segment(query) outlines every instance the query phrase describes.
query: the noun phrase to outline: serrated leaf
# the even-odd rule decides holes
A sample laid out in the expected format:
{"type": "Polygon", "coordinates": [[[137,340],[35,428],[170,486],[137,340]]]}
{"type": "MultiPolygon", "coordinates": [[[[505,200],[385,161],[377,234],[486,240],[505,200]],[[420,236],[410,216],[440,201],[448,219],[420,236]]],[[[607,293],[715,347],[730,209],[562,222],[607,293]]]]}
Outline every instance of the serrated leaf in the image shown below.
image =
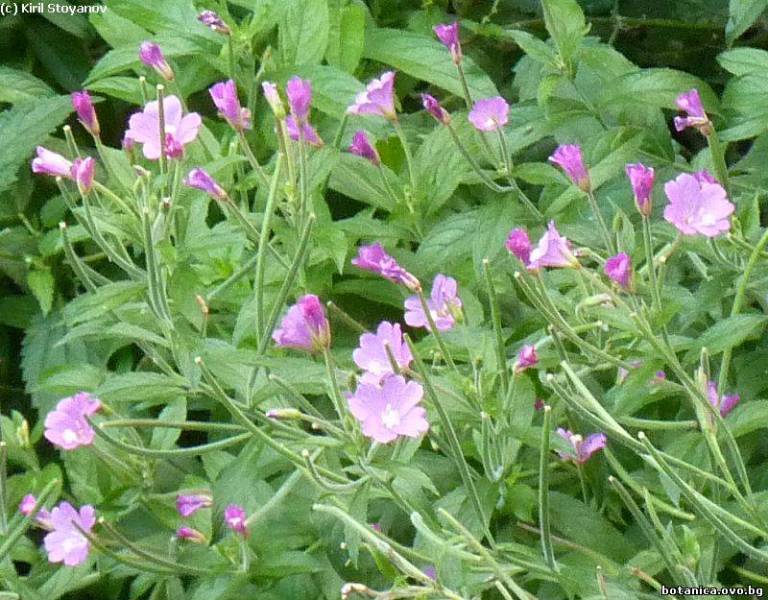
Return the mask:
{"type": "Polygon", "coordinates": [[[760,335],[768,319],[768,316],[755,314],[743,314],[728,317],[718,322],[707,330],[696,339],[692,347],[686,356],[687,360],[694,360],[703,348],[707,348],[711,357],[727,349],[739,346],[748,338],[760,335]]]}
{"type": "Polygon", "coordinates": [[[362,56],[365,37],[365,7],[354,1],[347,4],[342,0],[332,0],[331,7],[328,46],[325,53],[326,60],[329,64],[349,73],[353,73],[358,65],[362,56]]]}
{"type": "Polygon", "coordinates": [[[727,44],[730,45],[748,29],[752,26],[762,13],[768,6],[768,0],[730,0],[729,7],[729,16],[725,31],[727,44]]]}
{"type": "Polygon", "coordinates": [[[27,280],[28,286],[40,305],[43,314],[47,315],[51,309],[53,301],[55,282],[50,269],[33,269],[28,273],[27,280]]]}
{"type": "Polygon", "coordinates": [[[564,63],[569,64],[573,56],[578,49],[588,29],[585,19],[584,13],[576,0],[542,0],[541,4],[543,10],[546,28],[553,40],[564,63]]]}
{"type": "Polygon", "coordinates": [[[288,6],[279,29],[279,39],[280,51],[286,66],[293,65],[310,65],[319,63],[322,59],[328,43],[329,15],[327,0],[293,0],[288,6]]]}
{"type": "Polygon", "coordinates": [[[38,98],[50,97],[54,95],[53,91],[47,84],[30,73],[23,71],[3,66],[0,66],[0,102],[5,102],[13,104],[38,98]]]}
{"type": "MultiPolygon", "coordinates": [[[[181,429],[161,428],[153,428],[150,447],[156,449],[171,449],[178,439],[181,433],[181,429]]],[[[162,410],[158,416],[158,421],[166,421],[175,422],[184,421],[187,416],[186,400],[182,397],[173,400],[162,410]]]]}

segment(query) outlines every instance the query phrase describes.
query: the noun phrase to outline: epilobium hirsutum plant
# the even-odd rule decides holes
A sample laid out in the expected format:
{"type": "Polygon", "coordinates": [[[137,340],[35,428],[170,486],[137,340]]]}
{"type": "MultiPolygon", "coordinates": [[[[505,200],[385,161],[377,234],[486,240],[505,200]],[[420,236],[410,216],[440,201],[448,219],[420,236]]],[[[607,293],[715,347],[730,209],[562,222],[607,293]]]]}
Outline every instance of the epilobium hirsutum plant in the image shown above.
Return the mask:
{"type": "Polygon", "coordinates": [[[575,0],[542,1],[548,41],[481,19],[455,19],[431,5],[409,19],[409,31],[376,26],[382,15],[358,2],[245,3],[192,8],[175,1],[135,9],[116,1],[94,24],[116,48],[96,63],[82,89],[64,99],[81,124],[28,146],[29,170],[57,192],[43,214],[60,228],[36,236],[47,258],[62,255],[55,278],[70,283],[47,295],[39,274],[29,279],[48,316],[38,316],[25,341],[24,376],[38,416],[3,415],[0,448],[0,587],[16,597],[141,598],[362,598],[643,599],[670,587],[743,586],[756,590],[766,582],[768,527],[763,429],[768,421],[764,379],[768,233],[760,218],[768,179],[763,162],[768,127],[743,100],[745,79],[759,91],[768,56],[757,49],[729,49],[719,59],[735,75],[721,97],[696,76],[669,69],[640,69],[588,28],[575,0]],[[522,48],[510,81],[489,60],[498,37],[522,48]],[[101,101],[105,94],[131,104],[123,119],[101,101]]]}

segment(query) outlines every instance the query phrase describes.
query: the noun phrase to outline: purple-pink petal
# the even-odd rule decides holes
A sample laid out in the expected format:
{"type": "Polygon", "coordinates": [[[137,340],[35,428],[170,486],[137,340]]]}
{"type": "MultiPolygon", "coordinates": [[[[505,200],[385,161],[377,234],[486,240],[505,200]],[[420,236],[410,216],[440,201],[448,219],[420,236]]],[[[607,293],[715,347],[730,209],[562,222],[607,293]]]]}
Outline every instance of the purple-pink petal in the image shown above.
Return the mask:
{"type": "Polygon", "coordinates": [[[98,399],[85,392],[82,392],[63,399],[57,405],[55,410],[46,415],[44,436],[53,444],[65,450],[71,450],[83,446],[92,444],[95,434],[94,430],[85,418],[100,410],[101,404],[98,399]]]}
{"type": "Polygon", "coordinates": [[[572,253],[570,247],[570,242],[563,236],[561,236],[555,225],[554,221],[550,221],[547,230],[531,253],[528,268],[532,270],[547,267],[559,267],[564,268],[577,266],[578,262],[572,253]]]}
{"type": "Polygon", "coordinates": [[[324,308],[317,295],[309,294],[299,298],[295,304],[288,311],[283,319],[279,328],[274,331],[272,337],[277,346],[310,352],[317,352],[329,347],[331,339],[330,327],[324,308]]]}
{"type": "Polygon", "coordinates": [[[366,159],[374,165],[378,167],[381,163],[380,156],[376,149],[371,143],[365,131],[361,130],[358,130],[353,137],[352,143],[348,149],[352,154],[366,159]]]}
{"type": "Polygon", "coordinates": [[[508,251],[515,255],[525,266],[529,263],[532,247],[528,232],[523,228],[515,228],[509,232],[505,245],[508,251]]]}
{"type": "Polygon", "coordinates": [[[625,289],[629,289],[632,270],[631,263],[631,259],[626,253],[622,252],[607,259],[604,266],[604,272],[609,278],[625,289]]]}
{"type": "Polygon", "coordinates": [[[506,125],[508,121],[509,106],[504,98],[498,96],[490,98],[482,99],[475,102],[468,116],[469,120],[475,128],[481,131],[488,132],[494,131],[506,125]]]}
{"type": "Polygon", "coordinates": [[[244,536],[247,536],[247,516],[245,510],[242,506],[235,504],[229,504],[224,511],[224,518],[226,526],[233,531],[244,536]]]}
{"type": "Polygon", "coordinates": [[[386,71],[379,79],[374,79],[367,85],[365,90],[356,95],[354,103],[348,107],[347,114],[368,115],[375,115],[382,116],[388,119],[396,119],[394,100],[394,85],[395,73],[392,71],[386,71]]]}
{"type": "Polygon", "coordinates": [[[358,256],[351,260],[351,264],[363,270],[375,273],[394,283],[403,285],[411,290],[415,290],[420,289],[420,282],[411,274],[398,264],[396,260],[386,252],[378,241],[370,245],[361,245],[358,249],[358,256]]]}
{"type": "Polygon", "coordinates": [[[221,116],[236,130],[251,129],[250,111],[246,108],[242,107],[238,96],[235,82],[231,79],[224,82],[220,82],[215,84],[209,89],[209,93],[221,116]]]}
{"type": "Polygon", "coordinates": [[[393,324],[385,321],[380,323],[375,334],[369,333],[362,334],[359,341],[359,346],[353,353],[353,360],[358,367],[364,370],[360,382],[378,385],[386,377],[395,374],[386,349],[387,344],[400,370],[409,368],[412,359],[412,355],[408,346],[403,339],[402,332],[399,324],[393,324]]]}
{"type": "Polygon", "coordinates": [[[218,201],[226,200],[228,196],[226,192],[207,171],[201,168],[195,168],[189,172],[187,176],[184,180],[184,184],[189,187],[201,190],[205,192],[218,201]]]}
{"type": "Polygon", "coordinates": [[[100,128],[93,102],[88,92],[84,90],[72,93],[71,98],[73,107],[77,113],[79,119],[81,123],[92,135],[97,136],[100,134],[100,128]]]}
{"type": "Polygon", "coordinates": [[[319,147],[323,145],[323,141],[319,136],[315,129],[306,121],[297,122],[293,115],[288,115],[285,119],[286,129],[290,138],[295,141],[303,140],[305,142],[313,146],[319,147]]]}
{"type": "Polygon", "coordinates": [[[31,165],[32,172],[36,174],[43,174],[55,177],[71,178],[72,163],[63,156],[57,153],[51,151],[41,146],[37,146],[36,151],[37,156],[32,160],[31,165]]]}
{"type": "Polygon", "coordinates": [[[669,202],[664,211],[664,219],[671,223],[682,233],[686,235],[694,235],[699,234],[708,237],[715,237],[730,230],[730,217],[736,208],[728,199],[726,191],[720,184],[707,181],[702,175],[696,176],[688,174],[681,174],[675,179],[666,183],[664,187],[669,202]]]}
{"type": "Polygon", "coordinates": [[[77,566],[87,559],[90,548],[89,541],[77,527],[89,534],[95,524],[96,516],[94,508],[89,505],[82,506],[79,511],[67,502],[61,502],[58,506],[53,508],[49,517],[49,524],[52,529],[44,538],[44,544],[48,557],[49,562],[62,562],[67,566],[77,566]]]}
{"type": "MultiPolygon", "coordinates": [[[[438,331],[446,331],[452,329],[461,311],[462,303],[457,294],[457,283],[455,279],[439,273],[434,279],[430,297],[425,301],[438,331]]],[[[404,320],[410,327],[421,327],[429,329],[429,320],[419,297],[415,295],[406,299],[404,320]]]]}
{"type": "Polygon", "coordinates": [[[300,122],[308,118],[312,97],[312,89],[311,82],[295,76],[288,81],[286,87],[286,94],[292,115],[300,122]]]}
{"type": "Polygon", "coordinates": [[[591,187],[589,174],[585,165],[581,147],[575,144],[564,144],[557,147],[554,153],[549,157],[549,161],[561,167],[573,184],[585,191],[589,191],[591,187]]]}
{"type": "Polygon", "coordinates": [[[651,199],[655,176],[654,168],[645,166],[642,163],[626,164],[625,170],[631,184],[637,208],[640,213],[646,216],[650,216],[652,209],[652,203],[651,199]]]}

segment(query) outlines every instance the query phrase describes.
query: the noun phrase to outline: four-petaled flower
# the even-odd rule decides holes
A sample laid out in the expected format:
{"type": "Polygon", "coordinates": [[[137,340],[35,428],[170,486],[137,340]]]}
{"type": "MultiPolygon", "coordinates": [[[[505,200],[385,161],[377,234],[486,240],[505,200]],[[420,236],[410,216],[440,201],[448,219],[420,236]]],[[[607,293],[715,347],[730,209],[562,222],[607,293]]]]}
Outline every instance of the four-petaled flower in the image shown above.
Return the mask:
{"type": "Polygon", "coordinates": [[[429,429],[425,409],[419,404],[423,395],[423,389],[418,383],[411,381],[407,382],[401,375],[394,375],[386,378],[381,386],[361,382],[353,395],[348,398],[350,412],[361,424],[363,434],[379,443],[388,443],[402,436],[417,438],[429,429]]]}
{"type": "Polygon", "coordinates": [[[523,228],[516,228],[511,230],[505,243],[507,250],[517,257],[522,263],[526,265],[529,263],[532,247],[528,232],[523,228]]]}
{"type": "Polygon", "coordinates": [[[549,157],[549,161],[561,167],[572,182],[575,185],[584,191],[589,192],[591,188],[590,177],[584,162],[581,147],[575,144],[564,144],[557,147],[554,153],[549,157]]]}
{"type": "Polygon", "coordinates": [[[361,245],[358,249],[358,256],[351,260],[351,264],[361,269],[378,274],[390,281],[394,283],[403,285],[413,291],[420,289],[420,282],[411,274],[398,264],[396,260],[387,253],[379,242],[369,245],[361,245]]]}
{"type": "Polygon", "coordinates": [[[354,103],[347,108],[347,114],[364,115],[377,115],[392,120],[397,119],[396,115],[394,101],[394,83],[395,73],[392,71],[386,71],[379,79],[374,79],[367,85],[365,90],[356,95],[354,103]]]}
{"type": "Polygon", "coordinates": [[[637,209],[644,216],[650,216],[652,211],[652,193],[655,177],[654,168],[645,166],[642,163],[626,164],[625,171],[630,181],[634,196],[637,209]]]}
{"type": "Polygon", "coordinates": [[[561,236],[556,227],[554,221],[550,221],[547,230],[539,241],[537,246],[531,251],[528,266],[529,269],[533,270],[545,267],[577,267],[579,263],[571,251],[570,243],[565,237],[561,236]]]}
{"type": "Polygon", "coordinates": [[[474,104],[467,118],[478,131],[488,132],[494,131],[506,125],[508,121],[509,105],[503,97],[495,97],[477,100],[474,104]]]}
{"type": "Polygon", "coordinates": [[[518,354],[517,360],[515,364],[515,372],[519,373],[529,368],[535,367],[538,363],[538,356],[534,345],[524,345],[518,354]]]}
{"type": "Polygon", "coordinates": [[[570,449],[565,451],[557,450],[558,455],[564,460],[569,460],[580,464],[584,463],[596,452],[606,447],[607,440],[605,434],[601,433],[591,434],[584,439],[581,435],[575,434],[563,428],[557,428],[557,434],[570,445],[570,449]]]}
{"type": "Polygon", "coordinates": [[[95,432],[85,417],[93,414],[101,408],[101,402],[90,394],[85,392],[81,392],[63,399],[58,402],[56,409],[47,415],[44,423],[45,427],[44,435],[47,440],[59,447],[66,450],[70,450],[93,443],[95,432]]]}
{"type": "Polygon", "coordinates": [[[322,351],[330,346],[331,336],[330,328],[323,305],[316,295],[308,294],[299,298],[295,304],[288,311],[283,319],[279,328],[274,331],[272,337],[278,346],[311,352],[322,351]]]}
{"type": "MultiPolygon", "coordinates": [[[[165,137],[162,146],[166,156],[170,158],[177,158],[181,155],[184,146],[195,140],[202,122],[199,114],[194,112],[183,115],[181,103],[178,97],[171,95],[163,99],[164,133],[165,137]]],[[[134,142],[143,143],[143,155],[150,160],[159,160],[161,153],[159,102],[155,100],[147,103],[143,111],[133,114],[129,120],[129,128],[126,133],[134,142]]]]}
{"type": "Polygon", "coordinates": [[[728,199],[725,189],[719,184],[708,178],[702,173],[694,174],[681,174],[675,179],[666,183],[664,187],[669,202],[664,211],[664,219],[671,223],[682,233],[686,235],[693,235],[700,234],[710,238],[726,232],[730,229],[730,216],[736,208],[728,199]]]}
{"type": "Polygon", "coordinates": [[[675,128],[678,132],[690,127],[695,127],[704,135],[710,135],[712,128],[711,123],[703,107],[698,90],[694,88],[679,95],[676,100],[677,107],[682,111],[686,113],[686,117],[677,116],[673,119],[675,128]]]}
{"type": "Polygon", "coordinates": [[[458,64],[462,60],[462,55],[459,32],[459,23],[456,21],[450,24],[439,24],[433,27],[434,32],[440,41],[445,46],[449,49],[454,63],[458,64]]]}
{"type": "Polygon", "coordinates": [[[607,259],[604,266],[604,272],[609,278],[625,289],[629,289],[631,280],[632,270],[631,259],[626,253],[622,252],[607,259]]]}
{"type": "Polygon", "coordinates": [[[96,521],[96,514],[93,506],[83,505],[78,512],[70,503],[64,501],[50,511],[49,524],[51,531],[44,537],[44,545],[48,555],[48,560],[53,563],[62,562],[67,566],[75,566],[81,564],[87,559],[90,547],[89,541],[79,529],[89,534],[96,521]]]}
{"type": "Polygon", "coordinates": [[[386,349],[387,345],[399,369],[407,369],[413,358],[409,347],[403,339],[400,324],[393,324],[385,321],[380,323],[375,334],[369,333],[362,334],[359,341],[359,346],[353,353],[353,359],[356,365],[365,371],[359,380],[363,383],[379,385],[383,379],[395,373],[386,349]]]}
{"type": "Polygon", "coordinates": [[[240,131],[251,128],[251,114],[249,109],[242,107],[237,92],[236,83],[230,79],[226,81],[217,83],[210,87],[209,93],[221,117],[225,119],[233,128],[240,131]]]}
{"type": "MultiPolygon", "coordinates": [[[[457,293],[457,283],[455,279],[439,273],[434,279],[430,297],[425,300],[436,328],[440,331],[450,330],[454,326],[457,319],[461,317],[462,302],[457,293]]],[[[405,304],[406,312],[403,318],[407,324],[413,327],[423,327],[429,329],[430,325],[421,300],[417,294],[406,299],[405,304]]]]}
{"type": "Polygon", "coordinates": [[[235,504],[230,504],[225,508],[224,515],[225,525],[234,532],[247,537],[247,515],[245,510],[242,506],[235,504]]]}

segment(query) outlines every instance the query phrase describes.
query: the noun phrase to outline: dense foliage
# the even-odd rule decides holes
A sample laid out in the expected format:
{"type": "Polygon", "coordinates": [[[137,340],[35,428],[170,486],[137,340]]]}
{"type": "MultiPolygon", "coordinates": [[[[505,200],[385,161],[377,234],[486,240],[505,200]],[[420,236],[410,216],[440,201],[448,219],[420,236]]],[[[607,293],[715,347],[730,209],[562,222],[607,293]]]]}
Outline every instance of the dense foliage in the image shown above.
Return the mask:
{"type": "Polygon", "coordinates": [[[444,598],[635,599],[657,597],[662,587],[750,586],[755,597],[768,582],[768,481],[766,477],[768,256],[763,206],[768,183],[768,66],[763,15],[768,0],[605,1],[411,2],[396,0],[232,0],[225,2],[106,0],[103,5],[53,3],[36,15],[4,12],[0,25],[0,341],[0,598],[19,599],[444,598]]]}

